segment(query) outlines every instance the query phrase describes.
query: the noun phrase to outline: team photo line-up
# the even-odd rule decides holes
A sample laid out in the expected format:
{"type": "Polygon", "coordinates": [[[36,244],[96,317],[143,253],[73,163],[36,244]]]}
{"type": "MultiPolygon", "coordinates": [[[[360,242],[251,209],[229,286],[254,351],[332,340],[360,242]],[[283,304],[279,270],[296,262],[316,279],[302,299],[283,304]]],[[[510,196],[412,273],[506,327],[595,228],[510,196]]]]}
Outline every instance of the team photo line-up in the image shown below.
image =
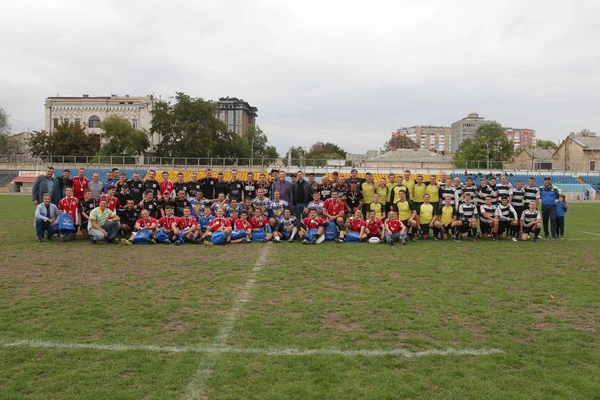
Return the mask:
{"type": "Polygon", "coordinates": [[[569,206],[549,177],[544,177],[544,185],[536,186],[534,177],[530,177],[527,183],[519,180],[513,188],[506,175],[481,179],[478,186],[470,176],[464,182],[441,173],[439,177],[431,174],[425,183],[422,175],[412,175],[410,171],[376,179],[368,172],[360,178],[356,169],[346,179],[334,171],[331,179],[324,175],[319,183],[311,173],[306,181],[302,171],[291,174],[288,181],[286,171],[272,170],[269,177],[263,172],[256,179],[250,171],[242,181],[236,169],[230,172],[231,178],[226,181],[221,171],[213,178],[213,170],[206,170],[202,179],[193,172],[190,181],[184,181],[184,174],[179,171],[175,182],[171,181],[168,171],[162,173],[162,181],[157,181],[155,170],[149,170],[143,177],[136,171],[131,178],[114,167],[107,175],[106,181],[101,182],[97,172],[88,180],[85,168],[79,168],[76,176],[71,178],[69,169],[63,170],[61,177],[54,177],[54,167],[48,167],[45,174],[37,177],[32,190],[32,200],[36,207],[34,223],[38,242],[51,239],[56,234],[61,242],[74,240],[77,234],[95,244],[99,241],[115,244],[193,243],[218,244],[301,240],[303,244],[319,244],[326,240],[345,242],[393,243],[431,239],[436,240],[517,239],[537,241],[543,226],[544,238],[561,239],[564,234],[564,218],[569,206]]]}

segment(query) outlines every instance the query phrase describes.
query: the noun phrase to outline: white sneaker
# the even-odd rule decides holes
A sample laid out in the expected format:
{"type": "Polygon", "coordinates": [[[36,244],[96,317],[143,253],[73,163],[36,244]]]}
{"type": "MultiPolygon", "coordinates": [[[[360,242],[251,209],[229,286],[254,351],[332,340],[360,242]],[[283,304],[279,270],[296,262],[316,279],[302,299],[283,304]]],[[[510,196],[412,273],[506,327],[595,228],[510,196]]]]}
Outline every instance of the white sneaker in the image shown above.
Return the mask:
{"type": "Polygon", "coordinates": [[[294,242],[293,241],[298,231],[297,227],[294,227],[292,231],[292,233],[288,241],[290,242],[294,242]]]}
{"type": "Polygon", "coordinates": [[[325,242],[325,238],[324,234],[322,235],[317,239],[316,244],[321,244],[324,240],[325,242]]]}
{"type": "Polygon", "coordinates": [[[510,239],[514,242],[517,242],[517,238],[516,237],[512,237],[512,239],[510,239]]]}
{"type": "Polygon", "coordinates": [[[281,240],[279,236],[275,236],[273,240],[276,242],[280,242],[281,240]]]}

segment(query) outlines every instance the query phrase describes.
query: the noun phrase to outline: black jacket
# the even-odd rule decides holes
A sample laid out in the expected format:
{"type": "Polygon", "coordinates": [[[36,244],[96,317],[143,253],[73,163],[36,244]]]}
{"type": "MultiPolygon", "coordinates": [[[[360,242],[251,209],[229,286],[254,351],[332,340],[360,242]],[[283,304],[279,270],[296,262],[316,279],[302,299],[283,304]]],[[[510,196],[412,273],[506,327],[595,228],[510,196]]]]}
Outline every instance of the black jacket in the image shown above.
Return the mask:
{"type": "Polygon", "coordinates": [[[309,182],[305,180],[301,181],[298,181],[293,184],[292,189],[293,204],[296,205],[301,203],[308,204],[312,199],[312,188],[309,182]],[[300,193],[300,195],[296,194],[300,193]]]}

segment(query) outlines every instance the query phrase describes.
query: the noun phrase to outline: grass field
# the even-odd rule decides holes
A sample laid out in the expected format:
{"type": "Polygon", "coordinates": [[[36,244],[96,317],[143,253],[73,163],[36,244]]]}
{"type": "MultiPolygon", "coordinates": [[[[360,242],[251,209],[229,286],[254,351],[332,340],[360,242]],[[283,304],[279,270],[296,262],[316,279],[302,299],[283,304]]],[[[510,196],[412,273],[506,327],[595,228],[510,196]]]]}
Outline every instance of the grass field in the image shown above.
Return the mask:
{"type": "Polygon", "coordinates": [[[567,215],[565,240],[532,242],[419,242],[401,246],[325,243],[317,247],[286,243],[219,246],[119,246],[51,242],[36,243],[32,223],[34,208],[27,197],[0,195],[0,399],[469,399],[600,399],[600,245],[599,204],[572,203],[567,215]]]}

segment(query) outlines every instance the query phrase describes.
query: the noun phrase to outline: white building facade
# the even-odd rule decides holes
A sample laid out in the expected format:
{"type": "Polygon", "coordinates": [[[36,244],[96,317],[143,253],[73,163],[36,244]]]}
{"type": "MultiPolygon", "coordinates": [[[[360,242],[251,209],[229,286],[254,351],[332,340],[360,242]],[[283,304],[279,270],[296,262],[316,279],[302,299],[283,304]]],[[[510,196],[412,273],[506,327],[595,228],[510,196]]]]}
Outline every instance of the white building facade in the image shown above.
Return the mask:
{"type": "MultiPolygon", "coordinates": [[[[98,123],[108,117],[116,115],[129,121],[135,129],[150,131],[152,119],[151,113],[157,100],[152,96],[139,97],[114,95],[103,97],[92,97],[85,94],[81,97],[48,97],[45,101],[45,130],[51,134],[61,123],[74,123],[84,125],[87,133],[102,135],[102,130],[98,127],[98,123]]],[[[156,134],[149,137],[152,150],[160,143],[160,136],[156,134]]]]}

